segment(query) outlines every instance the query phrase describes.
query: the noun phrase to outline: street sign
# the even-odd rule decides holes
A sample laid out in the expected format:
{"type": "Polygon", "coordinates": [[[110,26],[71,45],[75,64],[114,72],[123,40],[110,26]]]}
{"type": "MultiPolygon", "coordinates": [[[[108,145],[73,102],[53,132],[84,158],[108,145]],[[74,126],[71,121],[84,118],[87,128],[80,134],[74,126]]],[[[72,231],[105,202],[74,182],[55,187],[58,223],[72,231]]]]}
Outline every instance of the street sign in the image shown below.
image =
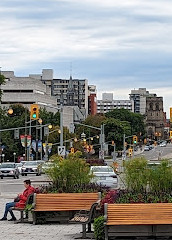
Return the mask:
{"type": "Polygon", "coordinates": [[[101,150],[99,152],[99,159],[104,159],[104,152],[105,151],[101,150]]]}
{"type": "Polygon", "coordinates": [[[44,136],[48,136],[49,134],[49,130],[48,126],[45,126],[44,129],[44,136]]]}
{"type": "Polygon", "coordinates": [[[58,146],[58,155],[63,156],[65,156],[65,152],[66,152],[65,146],[58,146]]]}
{"type": "Polygon", "coordinates": [[[15,129],[14,132],[14,139],[19,139],[19,129],[15,129]]]}

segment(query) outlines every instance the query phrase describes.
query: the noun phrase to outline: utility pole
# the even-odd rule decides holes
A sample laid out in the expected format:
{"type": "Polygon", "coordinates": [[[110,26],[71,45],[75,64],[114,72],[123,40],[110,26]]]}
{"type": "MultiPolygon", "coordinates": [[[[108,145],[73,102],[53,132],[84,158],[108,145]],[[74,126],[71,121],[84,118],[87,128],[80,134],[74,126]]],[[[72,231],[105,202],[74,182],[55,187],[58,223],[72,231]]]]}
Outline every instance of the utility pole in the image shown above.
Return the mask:
{"type": "Polygon", "coordinates": [[[27,110],[25,107],[25,161],[27,161],[28,160],[27,155],[27,110]]]}
{"type": "Polygon", "coordinates": [[[62,148],[63,144],[63,96],[61,91],[60,104],[60,145],[62,148]]]}
{"type": "Polygon", "coordinates": [[[113,157],[113,161],[117,160],[116,159],[116,144],[114,142],[114,148],[113,157]]]}

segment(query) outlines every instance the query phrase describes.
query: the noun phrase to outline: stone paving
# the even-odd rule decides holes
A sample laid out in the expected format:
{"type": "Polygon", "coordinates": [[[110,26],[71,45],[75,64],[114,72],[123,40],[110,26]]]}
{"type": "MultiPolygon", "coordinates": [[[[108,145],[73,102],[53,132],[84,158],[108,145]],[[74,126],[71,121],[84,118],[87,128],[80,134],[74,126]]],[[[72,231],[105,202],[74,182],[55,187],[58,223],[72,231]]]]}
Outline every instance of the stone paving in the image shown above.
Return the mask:
{"type": "MultiPolygon", "coordinates": [[[[80,231],[81,233],[82,225],[80,224],[62,224],[56,223],[39,225],[35,225],[27,223],[21,223],[15,224],[14,222],[4,221],[0,221],[0,239],[3,240],[49,240],[53,239],[60,240],[71,240],[75,238],[76,237],[80,237],[81,235],[80,231]]],[[[0,201],[0,218],[3,216],[4,208],[6,202],[11,202],[15,196],[15,193],[14,196],[2,196],[1,194],[0,201]]],[[[18,219],[19,219],[19,213],[15,210],[15,214],[18,219]]],[[[92,233],[91,239],[93,239],[93,235],[92,233]]],[[[10,218],[10,215],[7,217],[10,218]]]]}

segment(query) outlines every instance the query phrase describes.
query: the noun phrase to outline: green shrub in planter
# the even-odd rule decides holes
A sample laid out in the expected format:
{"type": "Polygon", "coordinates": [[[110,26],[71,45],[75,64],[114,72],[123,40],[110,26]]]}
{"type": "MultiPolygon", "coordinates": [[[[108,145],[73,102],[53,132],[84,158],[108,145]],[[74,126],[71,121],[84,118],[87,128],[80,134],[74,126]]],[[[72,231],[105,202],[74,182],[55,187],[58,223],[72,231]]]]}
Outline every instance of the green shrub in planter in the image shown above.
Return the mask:
{"type": "Polygon", "coordinates": [[[105,239],[104,224],[104,216],[99,216],[99,217],[94,219],[93,228],[94,226],[94,231],[95,239],[98,240],[103,240],[105,239]]]}

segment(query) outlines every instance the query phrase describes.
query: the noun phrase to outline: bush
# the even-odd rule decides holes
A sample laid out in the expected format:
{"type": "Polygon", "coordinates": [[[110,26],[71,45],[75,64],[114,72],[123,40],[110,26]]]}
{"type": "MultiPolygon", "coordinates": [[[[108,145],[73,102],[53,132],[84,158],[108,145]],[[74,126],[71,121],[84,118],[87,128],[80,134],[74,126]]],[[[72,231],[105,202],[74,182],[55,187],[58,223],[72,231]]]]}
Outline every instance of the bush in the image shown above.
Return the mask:
{"type": "Polygon", "coordinates": [[[98,240],[103,240],[105,239],[104,224],[104,218],[103,216],[99,216],[99,217],[94,219],[93,228],[94,226],[94,231],[95,239],[98,240]]]}
{"type": "Polygon", "coordinates": [[[125,180],[127,187],[127,189],[133,191],[137,192],[141,192],[146,191],[148,180],[149,179],[148,176],[147,161],[145,158],[141,157],[142,158],[136,158],[125,162],[124,166],[125,170],[125,180]]]}
{"type": "Polygon", "coordinates": [[[67,158],[63,160],[61,160],[57,155],[57,158],[53,161],[53,165],[46,172],[49,177],[53,182],[53,187],[57,192],[59,189],[63,192],[71,192],[76,191],[76,187],[78,188],[81,186],[89,184],[91,179],[94,176],[90,175],[90,170],[89,165],[84,161],[86,160],[81,158],[82,154],[81,152],[77,152],[74,154],[69,154],[67,158]]]}
{"type": "Polygon", "coordinates": [[[137,193],[147,192],[151,192],[156,194],[164,192],[169,193],[171,193],[172,185],[172,165],[171,167],[168,160],[162,160],[160,164],[157,167],[156,165],[152,168],[149,167],[148,161],[144,158],[143,157],[141,158],[136,158],[125,162],[124,166],[125,168],[125,180],[124,178],[127,188],[127,190],[137,193]]]}

